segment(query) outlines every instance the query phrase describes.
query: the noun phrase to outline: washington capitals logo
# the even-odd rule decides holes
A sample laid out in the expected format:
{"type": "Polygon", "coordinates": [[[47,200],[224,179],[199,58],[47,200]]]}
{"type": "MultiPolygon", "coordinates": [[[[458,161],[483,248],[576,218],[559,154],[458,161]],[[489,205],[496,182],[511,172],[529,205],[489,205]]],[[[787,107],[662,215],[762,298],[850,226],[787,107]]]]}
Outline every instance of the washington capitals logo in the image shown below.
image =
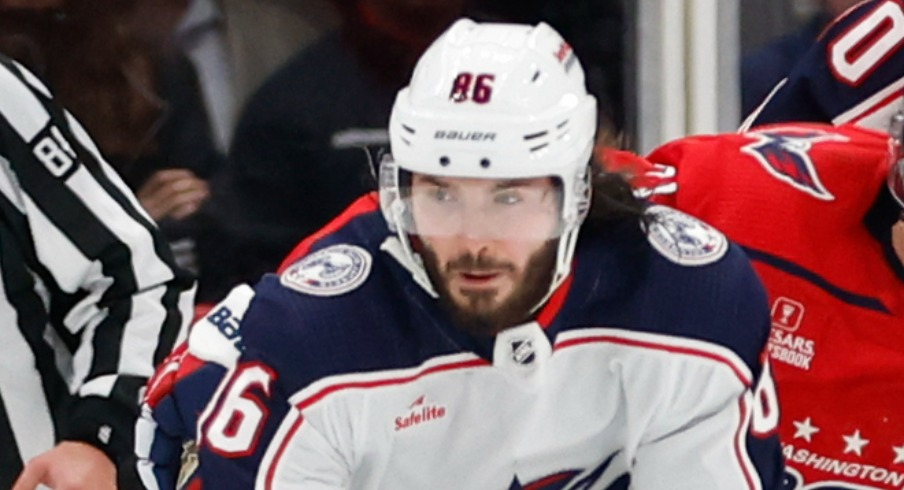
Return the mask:
{"type": "Polygon", "coordinates": [[[809,153],[814,144],[826,141],[847,142],[847,137],[812,130],[804,131],[777,130],[749,133],[756,141],[741,148],[742,152],[752,156],[773,176],[797,189],[807,193],[821,200],[830,201],[835,199],[822,183],[809,153]]]}

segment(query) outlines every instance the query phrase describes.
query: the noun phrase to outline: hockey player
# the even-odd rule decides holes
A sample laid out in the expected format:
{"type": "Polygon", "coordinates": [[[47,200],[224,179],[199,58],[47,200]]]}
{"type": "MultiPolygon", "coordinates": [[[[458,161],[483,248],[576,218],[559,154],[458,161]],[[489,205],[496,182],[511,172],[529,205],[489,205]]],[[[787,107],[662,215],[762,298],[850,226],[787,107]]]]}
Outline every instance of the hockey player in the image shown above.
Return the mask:
{"type": "MultiPolygon", "coordinates": [[[[692,137],[670,142],[648,155],[652,165],[640,187],[643,194],[706,220],[743,246],[769,290],[772,324],[768,350],[777,383],[782,416],[780,431],[787,466],[786,487],[790,489],[900,489],[904,484],[904,421],[900,408],[904,403],[904,331],[904,229],[898,221],[904,201],[904,161],[899,156],[889,159],[887,134],[850,126],[836,127],[819,124],[769,125],[747,133],[692,137]]],[[[608,155],[609,161],[618,166],[619,155],[608,155]]]]}
{"type": "Polygon", "coordinates": [[[191,327],[189,339],[179,346],[165,359],[149,382],[142,401],[141,416],[137,423],[135,451],[138,458],[138,473],[145,488],[154,489],[198,489],[201,485],[196,473],[197,463],[195,446],[197,419],[227,370],[233,367],[240,353],[241,346],[240,327],[241,319],[254,294],[250,287],[244,284],[236,287],[219,303],[191,327]]]}
{"type": "Polygon", "coordinates": [[[782,460],[774,430],[778,420],[769,370],[760,361],[770,325],[765,293],[743,254],[711,226],[665,206],[644,207],[620,177],[591,170],[590,159],[596,129],[595,100],[585,92],[582,69],[568,45],[549,26],[481,25],[465,20],[456,23],[423,56],[409,86],[398,94],[390,123],[392,157],[382,162],[380,200],[365,196],[325,231],[304,244],[281,274],[264,277],[242,318],[242,354],[200,418],[200,470],[206,488],[579,488],[708,489],[776,488],[782,460]]]}
{"type": "Polygon", "coordinates": [[[859,4],[849,10],[830,25],[815,44],[797,64],[786,79],[778,84],[771,95],[746,120],[742,129],[747,129],[765,124],[792,121],[830,122],[836,125],[849,123],[886,131],[893,114],[902,108],[904,82],[904,2],[900,0],[869,0],[859,4]]]}

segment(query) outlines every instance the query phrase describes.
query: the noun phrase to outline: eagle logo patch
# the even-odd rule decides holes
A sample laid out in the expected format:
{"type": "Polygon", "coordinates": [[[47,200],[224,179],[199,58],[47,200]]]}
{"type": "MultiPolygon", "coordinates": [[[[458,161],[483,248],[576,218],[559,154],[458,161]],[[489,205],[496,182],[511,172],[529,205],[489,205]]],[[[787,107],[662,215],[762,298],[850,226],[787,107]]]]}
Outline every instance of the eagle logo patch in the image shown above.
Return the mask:
{"type": "Polygon", "coordinates": [[[804,132],[800,131],[778,130],[750,133],[750,136],[755,137],[756,141],[743,147],[741,151],[753,157],[774,177],[783,182],[820,200],[831,201],[835,198],[824,186],[809,154],[814,144],[830,141],[839,142],[848,141],[846,137],[813,130],[804,132]]]}
{"type": "Polygon", "coordinates": [[[728,249],[728,240],[720,231],[698,219],[675,209],[660,205],[649,206],[647,211],[653,218],[647,230],[648,240],[657,251],[669,260],[678,264],[688,266],[697,266],[709,264],[717,261],[723,257],[728,249]]]}
{"type": "Polygon", "coordinates": [[[280,277],[281,284],[285,286],[307,294],[324,297],[340,295],[355,289],[365,282],[370,272],[372,260],[370,253],[358,246],[343,244],[328,247],[306,256],[286,269],[280,277]]]}

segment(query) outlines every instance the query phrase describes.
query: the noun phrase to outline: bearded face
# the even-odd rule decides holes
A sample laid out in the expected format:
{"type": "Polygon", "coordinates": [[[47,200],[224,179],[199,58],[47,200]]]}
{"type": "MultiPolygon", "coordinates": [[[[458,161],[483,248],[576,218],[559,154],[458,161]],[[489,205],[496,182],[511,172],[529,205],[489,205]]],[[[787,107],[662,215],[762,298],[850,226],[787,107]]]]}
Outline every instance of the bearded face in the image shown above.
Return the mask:
{"type": "Polygon", "coordinates": [[[420,253],[429,277],[441,300],[461,328],[475,335],[492,336],[504,329],[524,322],[547,293],[553,277],[558,243],[559,205],[558,189],[549,178],[512,180],[442,178],[415,176],[412,182],[411,205],[420,253]]]}
{"type": "Polygon", "coordinates": [[[557,242],[550,240],[528,257],[527,261],[519,265],[505,258],[492,256],[488,249],[476,255],[467,251],[444,262],[430,246],[425,244],[421,253],[429,278],[436,289],[444,306],[452,315],[456,325],[474,336],[493,336],[504,329],[528,321],[531,311],[545,296],[552,281],[557,242]]]}

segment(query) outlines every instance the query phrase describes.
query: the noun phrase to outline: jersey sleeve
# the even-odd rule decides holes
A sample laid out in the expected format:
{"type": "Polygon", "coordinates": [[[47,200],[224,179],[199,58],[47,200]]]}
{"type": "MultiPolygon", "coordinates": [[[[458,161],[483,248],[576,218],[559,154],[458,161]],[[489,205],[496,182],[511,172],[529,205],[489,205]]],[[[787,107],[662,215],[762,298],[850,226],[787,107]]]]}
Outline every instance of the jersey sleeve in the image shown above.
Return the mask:
{"type": "Polygon", "coordinates": [[[671,413],[685,415],[679,420],[657,420],[652,425],[651,438],[641,444],[635,456],[635,466],[632,472],[632,484],[634,488],[671,490],[708,488],[759,489],[779,489],[783,462],[777,435],[778,411],[774,385],[767,366],[758,378],[745,380],[744,389],[735,396],[725,396],[735,383],[726,383],[725,379],[686,367],[685,379],[699,379],[702,374],[709,381],[704,385],[698,382],[679,386],[671,398],[671,413]]]}
{"type": "MultiPolygon", "coordinates": [[[[765,353],[771,322],[766,290],[745,254],[733,243],[718,262],[689,266],[698,268],[685,280],[659,281],[655,295],[665,305],[679,297],[683,304],[694,305],[686,311],[672,306],[669,325],[680,325],[667,338],[650,338],[650,343],[671,342],[658,347],[670,353],[669,362],[656,366],[657,353],[650,349],[625,366],[636,366],[624,388],[633,407],[650,406],[648,418],[627,423],[638,428],[640,442],[632,457],[631,486],[640,489],[778,489],[784,463],[778,437],[779,407],[765,353]],[[719,290],[700,294],[711,288],[719,290]]],[[[650,207],[657,214],[662,213],[663,206],[650,207]]]]}
{"type": "Polygon", "coordinates": [[[78,122],[58,105],[47,89],[35,76],[16,63],[0,57],[0,163],[0,212],[14,236],[10,237],[23,252],[22,260],[35,277],[16,280],[39,283],[49,298],[49,324],[60,338],[71,341],[72,359],[68,390],[77,398],[68,412],[58,417],[60,439],[85,441],[103,450],[114,459],[130,454],[140,388],[181,338],[190,319],[194,292],[193,279],[177,268],[163,236],[78,122]]]}
{"type": "Polygon", "coordinates": [[[869,0],[857,5],[834,21],[806,54],[798,62],[787,77],[777,85],[763,103],[748,116],[741,129],[745,130],[770,123],[797,121],[824,122],[837,125],[849,123],[887,132],[891,116],[902,107],[904,82],[904,7],[902,0],[869,0]]]}
{"type": "Polygon", "coordinates": [[[142,402],[142,413],[136,427],[136,449],[138,473],[146,488],[196,488],[202,483],[194,462],[199,418],[229,369],[234,366],[241,349],[240,325],[241,319],[253,296],[253,290],[244,284],[235,288],[192,327],[188,340],[180,345],[161,365],[149,383],[142,402]]]}
{"type": "Polygon", "coordinates": [[[266,278],[257,285],[255,300],[242,319],[242,350],[237,362],[226,374],[207,408],[198,421],[199,435],[198,443],[199,475],[207,488],[253,488],[263,456],[289,409],[288,397],[292,390],[283,386],[288,372],[305,364],[291,348],[298,341],[290,335],[293,330],[287,327],[297,322],[292,306],[268,293],[269,289],[262,290],[262,284],[267,283],[266,278]]]}
{"type": "Polygon", "coordinates": [[[323,424],[316,412],[302,414],[298,407],[292,407],[276,433],[272,442],[264,458],[254,486],[258,489],[281,489],[300,488],[322,490],[336,490],[354,488],[351,484],[351,465],[348,457],[340,448],[349,447],[349,443],[340,441],[344,432],[331,430],[323,424]]]}

